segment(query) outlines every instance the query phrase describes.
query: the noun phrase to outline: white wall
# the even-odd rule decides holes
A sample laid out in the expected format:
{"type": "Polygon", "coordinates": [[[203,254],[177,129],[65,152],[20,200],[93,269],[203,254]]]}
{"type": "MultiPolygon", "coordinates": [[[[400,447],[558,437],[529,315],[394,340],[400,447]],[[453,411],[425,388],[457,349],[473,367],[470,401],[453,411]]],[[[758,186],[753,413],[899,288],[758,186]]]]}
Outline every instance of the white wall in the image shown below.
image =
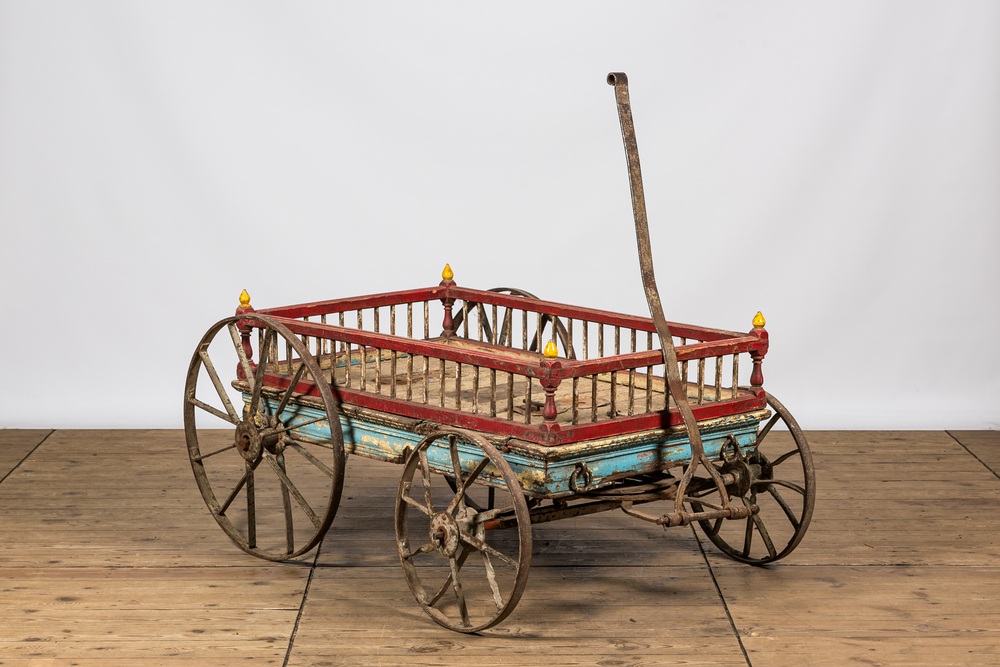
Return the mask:
{"type": "Polygon", "coordinates": [[[766,385],[794,411],[805,428],[1000,428],[1000,6],[997,2],[697,3],[424,3],[0,2],[0,427],[179,427],[183,377],[196,341],[212,323],[232,312],[244,287],[259,307],[436,284],[447,261],[461,284],[481,288],[510,283],[554,300],[639,314],[646,312],[637,266],[627,176],[612,88],[603,79],[612,69],[629,75],[660,289],[669,319],[745,331],[758,308],[767,316],[772,345],[764,366],[766,385]]]}

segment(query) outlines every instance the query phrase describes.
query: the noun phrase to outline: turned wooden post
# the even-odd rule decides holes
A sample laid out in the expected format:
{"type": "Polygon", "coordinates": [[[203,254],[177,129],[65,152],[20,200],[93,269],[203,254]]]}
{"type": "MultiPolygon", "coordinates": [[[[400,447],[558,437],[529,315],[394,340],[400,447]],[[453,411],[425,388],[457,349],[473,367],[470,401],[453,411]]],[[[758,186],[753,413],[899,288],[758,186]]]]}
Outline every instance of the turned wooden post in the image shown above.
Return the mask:
{"type": "MultiPolygon", "coordinates": [[[[455,336],[455,327],[452,315],[452,307],[454,303],[454,299],[448,298],[441,299],[445,312],[443,323],[442,337],[449,338],[455,336]]],[[[442,273],[443,280],[438,284],[446,288],[455,286],[456,284],[453,280],[453,271],[447,263],[442,273]]]]}
{"type": "MultiPolygon", "coordinates": [[[[542,415],[544,420],[540,430],[547,432],[558,432],[560,428],[556,421],[558,412],[555,402],[555,393],[561,381],[560,378],[552,378],[550,373],[547,377],[538,379],[546,394],[542,415]]],[[[558,355],[557,347],[554,341],[550,340],[545,347],[543,353],[546,358],[542,363],[543,368],[550,371],[561,368],[561,364],[555,360],[558,355]]]]}
{"type": "Polygon", "coordinates": [[[750,379],[751,386],[758,388],[763,386],[762,362],[768,350],[769,340],[768,332],[764,329],[766,321],[761,312],[758,312],[752,321],[753,325],[753,329],[749,333],[756,336],[764,345],[755,350],[751,350],[750,353],[753,363],[753,367],[750,379]]]}
{"type": "MultiPolygon", "coordinates": [[[[252,329],[250,323],[245,320],[241,320],[237,325],[240,332],[243,349],[252,366],[256,366],[253,361],[253,352],[250,338],[252,329]]],[[[255,312],[255,310],[250,304],[250,296],[244,288],[239,298],[240,305],[235,312],[237,316],[255,312]]]]}

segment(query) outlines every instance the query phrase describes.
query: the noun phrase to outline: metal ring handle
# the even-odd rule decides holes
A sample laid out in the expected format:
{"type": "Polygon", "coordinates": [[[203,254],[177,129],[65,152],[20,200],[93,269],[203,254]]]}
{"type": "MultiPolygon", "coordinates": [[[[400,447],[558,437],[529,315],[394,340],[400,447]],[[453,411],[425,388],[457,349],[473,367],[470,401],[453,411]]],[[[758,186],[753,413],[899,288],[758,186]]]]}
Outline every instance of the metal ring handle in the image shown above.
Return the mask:
{"type": "Polygon", "coordinates": [[[569,485],[571,490],[576,493],[586,491],[593,483],[593,474],[585,462],[583,463],[577,463],[569,478],[569,485]],[[578,485],[578,480],[581,476],[583,480],[583,486],[578,485]]]}

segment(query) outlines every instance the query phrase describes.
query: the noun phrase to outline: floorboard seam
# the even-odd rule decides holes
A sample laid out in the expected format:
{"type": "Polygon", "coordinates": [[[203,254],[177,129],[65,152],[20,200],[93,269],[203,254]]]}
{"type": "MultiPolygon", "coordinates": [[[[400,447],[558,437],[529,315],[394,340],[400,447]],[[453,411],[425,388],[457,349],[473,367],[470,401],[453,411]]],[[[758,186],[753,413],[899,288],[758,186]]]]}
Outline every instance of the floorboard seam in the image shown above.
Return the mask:
{"type": "Polygon", "coordinates": [[[951,432],[946,430],[945,432],[979,462],[996,477],[1000,480],[1000,475],[995,471],[974,453],[963,443],[955,436],[951,432]]]}
{"type": "Polygon", "coordinates": [[[303,591],[302,598],[292,631],[289,638],[288,648],[283,662],[281,667],[287,667],[291,656],[296,636],[303,614],[311,584],[313,580],[323,543],[322,539],[317,547],[313,563],[303,591]]]}
{"type": "Polygon", "coordinates": [[[718,595],[730,624],[732,630],[738,642],[740,649],[748,667],[753,667],[743,642],[739,631],[735,623],[714,572],[701,541],[692,523],[691,525],[692,533],[698,545],[718,595]]]}
{"type": "Polygon", "coordinates": [[[21,464],[35,452],[55,431],[55,429],[51,429],[19,462],[7,473],[0,479],[0,484],[15,471],[19,468],[21,464]]]}

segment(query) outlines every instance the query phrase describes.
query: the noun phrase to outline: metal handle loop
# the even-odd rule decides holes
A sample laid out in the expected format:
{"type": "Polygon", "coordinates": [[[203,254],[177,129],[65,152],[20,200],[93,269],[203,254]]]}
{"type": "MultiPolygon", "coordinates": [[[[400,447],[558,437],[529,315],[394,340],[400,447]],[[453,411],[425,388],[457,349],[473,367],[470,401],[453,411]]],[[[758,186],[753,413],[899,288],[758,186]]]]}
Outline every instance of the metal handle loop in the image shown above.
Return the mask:
{"type": "Polygon", "coordinates": [[[577,463],[569,478],[569,485],[571,490],[576,493],[586,491],[593,483],[593,474],[585,462],[583,463],[577,463]],[[583,485],[581,486],[577,480],[582,477],[583,485]]]}

